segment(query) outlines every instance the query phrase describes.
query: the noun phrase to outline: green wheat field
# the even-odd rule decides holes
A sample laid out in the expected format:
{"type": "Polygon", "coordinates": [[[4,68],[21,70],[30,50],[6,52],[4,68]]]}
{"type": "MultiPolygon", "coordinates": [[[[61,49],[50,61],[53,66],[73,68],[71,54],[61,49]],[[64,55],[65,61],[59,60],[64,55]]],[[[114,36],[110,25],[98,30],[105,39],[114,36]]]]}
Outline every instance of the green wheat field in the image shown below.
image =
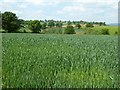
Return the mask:
{"type": "Polygon", "coordinates": [[[116,88],[120,87],[119,83],[118,60],[118,36],[112,35],[76,35],[78,34],[72,35],[58,35],[52,34],[48,35],[40,34],[33,34],[27,33],[23,34],[11,33],[6,33],[2,34],[2,42],[3,46],[2,51],[2,78],[3,88],[116,88]]]}

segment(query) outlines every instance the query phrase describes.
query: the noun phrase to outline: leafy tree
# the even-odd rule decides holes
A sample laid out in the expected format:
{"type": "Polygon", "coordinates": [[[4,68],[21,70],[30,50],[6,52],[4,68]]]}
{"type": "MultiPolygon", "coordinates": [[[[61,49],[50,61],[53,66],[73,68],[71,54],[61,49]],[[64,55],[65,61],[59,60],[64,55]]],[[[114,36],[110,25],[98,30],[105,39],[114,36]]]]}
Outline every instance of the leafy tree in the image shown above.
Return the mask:
{"type": "Polygon", "coordinates": [[[84,24],[84,21],[82,20],[79,21],[81,22],[79,23],[84,24]]]}
{"type": "Polygon", "coordinates": [[[67,34],[75,34],[75,30],[73,26],[68,25],[65,30],[64,33],[67,34]]]}
{"type": "Polygon", "coordinates": [[[62,27],[63,23],[61,22],[57,22],[56,25],[56,27],[62,27]]]}
{"type": "Polygon", "coordinates": [[[2,28],[2,15],[0,11],[0,31],[2,28]]]}
{"type": "Polygon", "coordinates": [[[104,24],[101,22],[98,24],[101,26],[104,24]]]}
{"type": "Polygon", "coordinates": [[[81,27],[81,26],[78,22],[78,24],[76,24],[76,26],[79,30],[81,27]]]}
{"type": "Polygon", "coordinates": [[[19,20],[21,27],[24,27],[25,25],[25,21],[23,19],[19,19],[19,20]]]}
{"type": "Polygon", "coordinates": [[[68,20],[67,25],[71,25],[72,23],[73,22],[69,21],[68,20]]]}
{"type": "Polygon", "coordinates": [[[73,22],[74,26],[76,23],[74,20],[73,22]]]}
{"type": "Polygon", "coordinates": [[[99,22],[99,25],[101,26],[103,26],[101,25],[106,26],[106,23],[104,22],[99,22]]]}
{"type": "Polygon", "coordinates": [[[94,24],[100,24],[98,22],[94,22],[94,24]]]}
{"type": "Polygon", "coordinates": [[[47,22],[46,18],[44,21],[47,22]]]}
{"type": "Polygon", "coordinates": [[[46,29],[47,25],[47,23],[43,23],[42,25],[42,29],[46,29]]]}
{"type": "Polygon", "coordinates": [[[107,23],[103,22],[103,25],[106,26],[106,24],[107,23]]]}
{"type": "Polygon", "coordinates": [[[17,15],[11,12],[4,12],[2,15],[2,28],[6,31],[10,33],[13,32],[17,32],[17,30],[21,27],[20,22],[17,16],[15,16],[17,15]]]}
{"type": "Polygon", "coordinates": [[[86,27],[94,27],[92,23],[88,23],[87,22],[86,27]]]}
{"type": "Polygon", "coordinates": [[[39,33],[41,31],[41,27],[42,27],[39,20],[32,20],[34,21],[31,20],[28,26],[29,28],[30,29],[31,29],[33,33],[39,33]]]}
{"type": "Polygon", "coordinates": [[[55,25],[54,21],[52,20],[51,19],[48,23],[49,28],[50,27],[54,27],[55,25]]]}

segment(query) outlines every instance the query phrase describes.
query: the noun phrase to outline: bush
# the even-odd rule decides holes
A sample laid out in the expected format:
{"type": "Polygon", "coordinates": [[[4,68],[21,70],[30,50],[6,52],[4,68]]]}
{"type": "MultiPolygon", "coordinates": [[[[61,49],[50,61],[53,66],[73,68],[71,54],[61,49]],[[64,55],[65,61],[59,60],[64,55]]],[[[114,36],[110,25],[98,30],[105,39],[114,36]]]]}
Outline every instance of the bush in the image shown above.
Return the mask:
{"type": "Polygon", "coordinates": [[[105,28],[101,30],[101,34],[105,35],[109,35],[109,29],[105,28]]]}
{"type": "Polygon", "coordinates": [[[75,30],[73,26],[70,26],[68,25],[65,30],[64,33],[65,34],[75,34],[75,30]]]}
{"type": "Polygon", "coordinates": [[[115,35],[118,35],[118,32],[116,30],[115,35]]]}

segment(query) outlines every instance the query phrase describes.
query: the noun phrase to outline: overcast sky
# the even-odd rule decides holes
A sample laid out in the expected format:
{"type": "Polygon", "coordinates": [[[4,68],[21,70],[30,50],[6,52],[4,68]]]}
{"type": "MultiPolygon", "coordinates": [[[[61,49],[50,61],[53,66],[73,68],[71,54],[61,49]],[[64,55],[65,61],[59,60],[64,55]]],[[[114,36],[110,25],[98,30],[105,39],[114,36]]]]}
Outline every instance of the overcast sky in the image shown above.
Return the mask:
{"type": "Polygon", "coordinates": [[[0,0],[0,10],[3,12],[7,11],[11,11],[17,14],[18,17],[24,19],[36,19],[43,20],[47,19],[62,20],[74,20],[81,21],[79,20],[92,21],[105,21],[107,23],[117,23],[118,21],[118,1],[120,0],[0,0]]]}

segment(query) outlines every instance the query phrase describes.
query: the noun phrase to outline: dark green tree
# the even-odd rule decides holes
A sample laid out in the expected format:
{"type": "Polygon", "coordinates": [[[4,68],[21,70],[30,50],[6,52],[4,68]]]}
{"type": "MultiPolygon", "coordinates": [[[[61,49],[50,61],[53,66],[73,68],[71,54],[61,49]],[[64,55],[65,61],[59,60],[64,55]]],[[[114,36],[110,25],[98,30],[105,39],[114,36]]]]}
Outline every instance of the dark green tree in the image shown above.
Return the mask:
{"type": "Polygon", "coordinates": [[[54,27],[55,25],[54,21],[52,20],[51,19],[48,23],[49,28],[50,27],[54,27]]]}
{"type": "Polygon", "coordinates": [[[0,11],[0,31],[2,28],[2,15],[0,11]]]}
{"type": "Polygon", "coordinates": [[[73,22],[74,26],[76,23],[74,20],[73,22]]]}
{"type": "Polygon", "coordinates": [[[103,22],[103,25],[106,26],[106,24],[107,23],[103,22]]]}
{"type": "Polygon", "coordinates": [[[65,34],[75,34],[75,30],[73,26],[68,25],[65,30],[64,33],[65,34]]]}
{"type": "Polygon", "coordinates": [[[44,21],[47,22],[46,18],[44,21]]]}
{"type": "Polygon", "coordinates": [[[20,22],[22,21],[19,21],[18,17],[16,16],[17,15],[11,12],[5,12],[3,13],[2,14],[2,28],[6,31],[10,33],[15,32],[19,31],[18,30],[21,26],[20,22]]]}
{"type": "Polygon", "coordinates": [[[21,27],[24,27],[25,25],[25,21],[23,19],[19,19],[19,20],[21,27]]]}
{"type": "Polygon", "coordinates": [[[84,24],[84,21],[82,20],[80,20],[80,24],[84,24]]]}
{"type": "Polygon", "coordinates": [[[101,26],[104,24],[101,22],[98,24],[101,26]]]}
{"type": "Polygon", "coordinates": [[[56,27],[62,27],[63,23],[61,22],[57,22],[56,25],[56,27]]]}
{"type": "Polygon", "coordinates": [[[39,20],[34,20],[32,21],[33,20],[30,21],[28,26],[30,30],[32,30],[33,33],[39,33],[41,31],[41,27],[42,27],[39,20]]]}
{"type": "Polygon", "coordinates": [[[69,21],[68,20],[67,25],[71,25],[72,23],[73,22],[69,21]]]}
{"type": "Polygon", "coordinates": [[[47,23],[46,22],[42,24],[42,29],[46,29],[47,27],[47,23]]]}
{"type": "Polygon", "coordinates": [[[81,26],[78,22],[78,24],[76,24],[76,26],[79,30],[81,27],[81,26]]]}
{"type": "Polygon", "coordinates": [[[92,23],[88,23],[87,22],[86,27],[94,27],[92,23]]]}

